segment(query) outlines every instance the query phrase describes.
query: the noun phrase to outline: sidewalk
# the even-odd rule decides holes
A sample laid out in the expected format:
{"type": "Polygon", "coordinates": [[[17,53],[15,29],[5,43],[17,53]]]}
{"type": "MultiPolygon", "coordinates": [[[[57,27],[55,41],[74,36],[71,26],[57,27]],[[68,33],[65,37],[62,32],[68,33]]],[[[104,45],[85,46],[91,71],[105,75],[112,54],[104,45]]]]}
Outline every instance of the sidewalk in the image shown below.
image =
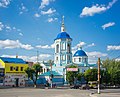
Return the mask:
{"type": "Polygon", "coordinates": [[[90,97],[120,97],[120,93],[103,93],[99,94],[95,93],[96,94],[90,94],[90,97]]]}
{"type": "Polygon", "coordinates": [[[97,93],[97,90],[91,90],[91,92],[90,97],[120,97],[120,88],[116,89],[102,89],[100,90],[100,94],[97,93]]]}

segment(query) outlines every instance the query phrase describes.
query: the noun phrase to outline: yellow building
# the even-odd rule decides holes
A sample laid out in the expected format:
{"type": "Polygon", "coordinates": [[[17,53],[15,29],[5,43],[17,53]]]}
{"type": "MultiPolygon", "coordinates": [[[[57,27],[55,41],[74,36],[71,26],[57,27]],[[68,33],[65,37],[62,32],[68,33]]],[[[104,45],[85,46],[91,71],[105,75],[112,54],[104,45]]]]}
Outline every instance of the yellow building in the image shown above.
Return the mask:
{"type": "Polygon", "coordinates": [[[26,74],[24,70],[28,67],[28,63],[27,65],[26,63],[23,59],[17,58],[12,58],[0,57],[0,64],[4,69],[4,81],[3,81],[5,86],[17,86],[21,87],[25,86],[25,84],[26,74]]]}

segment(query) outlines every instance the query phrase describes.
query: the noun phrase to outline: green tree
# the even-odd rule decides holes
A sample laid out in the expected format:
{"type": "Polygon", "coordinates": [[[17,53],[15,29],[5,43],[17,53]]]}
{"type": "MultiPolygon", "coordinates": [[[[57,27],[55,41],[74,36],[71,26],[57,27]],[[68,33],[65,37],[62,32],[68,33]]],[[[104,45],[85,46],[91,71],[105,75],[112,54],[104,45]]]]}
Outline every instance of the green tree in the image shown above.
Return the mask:
{"type": "MultiPolygon", "coordinates": [[[[70,85],[74,84],[74,81],[77,79],[78,71],[67,71],[66,76],[66,78],[70,85]]],[[[79,68],[77,66],[73,65],[72,65],[67,68],[79,68]]]]}
{"type": "Polygon", "coordinates": [[[35,75],[34,84],[35,88],[36,86],[37,79],[38,77],[38,73],[42,72],[42,65],[41,67],[39,63],[36,64],[34,64],[32,68],[34,69],[34,77],[35,75]]]}
{"type": "Polygon", "coordinates": [[[107,73],[108,73],[109,77],[109,79],[107,83],[108,85],[108,83],[112,85],[114,85],[119,84],[120,86],[120,73],[119,75],[120,71],[120,61],[113,60],[107,59],[105,60],[103,60],[103,66],[101,66],[105,68],[107,73]]]}
{"type": "Polygon", "coordinates": [[[34,69],[33,69],[29,67],[25,69],[26,74],[27,72],[28,79],[34,80],[33,79],[33,77],[34,69]]]}
{"type": "Polygon", "coordinates": [[[87,82],[90,81],[97,81],[97,69],[93,68],[95,69],[90,69],[86,70],[84,74],[85,78],[87,81],[87,82]]]}

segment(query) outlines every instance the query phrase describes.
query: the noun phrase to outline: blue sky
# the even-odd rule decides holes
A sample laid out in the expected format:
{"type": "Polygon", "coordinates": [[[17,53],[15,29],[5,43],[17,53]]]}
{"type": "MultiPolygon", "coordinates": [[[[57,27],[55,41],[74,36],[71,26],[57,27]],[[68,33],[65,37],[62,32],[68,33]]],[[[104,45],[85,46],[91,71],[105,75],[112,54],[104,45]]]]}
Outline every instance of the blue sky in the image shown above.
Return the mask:
{"type": "Polygon", "coordinates": [[[77,46],[82,46],[88,55],[89,59],[89,62],[94,63],[96,62],[98,56],[104,59],[108,57],[111,58],[115,58],[119,59],[120,51],[120,34],[119,30],[120,26],[120,11],[119,13],[120,1],[118,0],[64,0],[0,0],[0,56],[7,57],[15,57],[16,53],[21,58],[31,61],[36,61],[37,49],[39,52],[39,61],[53,59],[54,51],[54,40],[60,32],[61,22],[63,14],[65,17],[65,23],[66,31],[72,38],[73,39],[72,44],[72,49],[73,55],[76,50],[77,50],[77,46]]]}

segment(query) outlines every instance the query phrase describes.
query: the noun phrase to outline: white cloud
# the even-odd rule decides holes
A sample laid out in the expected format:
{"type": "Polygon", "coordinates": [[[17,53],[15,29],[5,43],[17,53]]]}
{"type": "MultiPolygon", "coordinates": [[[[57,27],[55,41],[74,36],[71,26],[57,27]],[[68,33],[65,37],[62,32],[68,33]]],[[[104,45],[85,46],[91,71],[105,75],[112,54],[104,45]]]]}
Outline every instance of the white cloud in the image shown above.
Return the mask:
{"type": "Polygon", "coordinates": [[[56,0],[42,0],[41,4],[39,8],[42,9],[50,4],[50,2],[54,2],[56,0]]]}
{"type": "Polygon", "coordinates": [[[83,47],[87,44],[86,43],[81,41],[75,46],[71,48],[74,50],[76,50],[78,48],[83,47]]]}
{"type": "Polygon", "coordinates": [[[37,45],[36,48],[49,49],[50,49],[54,48],[54,44],[50,45],[51,46],[47,45],[43,45],[45,46],[39,45],[37,45]]]}
{"type": "Polygon", "coordinates": [[[95,51],[93,52],[86,52],[88,56],[88,60],[89,64],[96,64],[98,59],[98,57],[106,57],[108,55],[105,53],[95,51]]]}
{"type": "Polygon", "coordinates": [[[94,57],[92,58],[97,57],[104,57],[108,55],[105,53],[103,53],[95,51],[93,52],[87,52],[88,57],[94,57]]]}
{"type": "Polygon", "coordinates": [[[10,4],[11,0],[0,0],[0,7],[4,7],[5,8],[10,4]]]}
{"type": "Polygon", "coordinates": [[[31,45],[27,44],[20,44],[20,47],[24,49],[29,50],[33,49],[33,47],[31,45]]]}
{"type": "Polygon", "coordinates": [[[46,11],[41,11],[41,14],[44,15],[50,15],[56,12],[56,10],[51,8],[46,11]]]}
{"type": "Polygon", "coordinates": [[[19,8],[20,10],[19,14],[23,14],[23,13],[28,11],[28,9],[22,4],[24,3],[21,3],[21,7],[19,8]]]}
{"type": "MultiPolygon", "coordinates": [[[[19,56],[18,54],[18,58],[21,58],[26,61],[33,62],[37,62],[37,56],[19,56]]],[[[45,61],[46,59],[46,61],[50,59],[52,56],[53,55],[47,54],[39,54],[39,61],[43,61],[44,60],[45,61]]],[[[3,55],[0,57],[5,57],[16,58],[16,55],[3,55]]]]}
{"type": "Polygon", "coordinates": [[[20,36],[23,36],[23,33],[19,33],[20,36]]]}
{"type": "Polygon", "coordinates": [[[109,27],[114,26],[116,24],[114,22],[111,22],[107,23],[103,25],[102,26],[103,30],[104,30],[109,27]]]}
{"type": "Polygon", "coordinates": [[[94,5],[91,7],[84,7],[81,14],[80,13],[80,17],[87,16],[93,16],[95,14],[103,12],[111,8],[113,5],[117,0],[113,0],[112,2],[109,2],[108,6],[103,5],[105,4],[101,5],[97,5],[99,4],[94,5]]]}
{"type": "Polygon", "coordinates": [[[82,47],[86,48],[95,46],[95,43],[88,44],[84,42],[80,41],[76,46],[72,47],[72,50],[75,50],[81,47],[82,47]]]}
{"type": "Polygon", "coordinates": [[[93,43],[91,44],[89,44],[88,47],[92,47],[96,45],[93,43]]]}
{"type": "Polygon", "coordinates": [[[14,30],[16,30],[16,27],[11,28],[14,30]]]}
{"type": "Polygon", "coordinates": [[[6,31],[11,31],[12,29],[10,26],[6,25],[5,24],[6,31]]]}
{"type": "Polygon", "coordinates": [[[1,21],[0,23],[0,31],[2,31],[4,27],[3,23],[1,21]]]}
{"type": "Polygon", "coordinates": [[[108,45],[107,48],[108,52],[110,50],[120,50],[120,45],[118,46],[112,45],[108,45]]]}
{"type": "Polygon", "coordinates": [[[24,48],[22,49],[30,50],[34,48],[30,45],[28,44],[23,44],[18,41],[20,40],[11,40],[8,39],[4,40],[0,40],[0,48],[7,49],[20,48],[24,48]]]}
{"type": "Polygon", "coordinates": [[[37,13],[33,15],[38,18],[39,16],[40,18],[40,14],[37,13]]]}
{"type": "Polygon", "coordinates": [[[53,22],[58,20],[58,18],[48,18],[48,20],[46,21],[50,22],[48,23],[53,22]]]}

